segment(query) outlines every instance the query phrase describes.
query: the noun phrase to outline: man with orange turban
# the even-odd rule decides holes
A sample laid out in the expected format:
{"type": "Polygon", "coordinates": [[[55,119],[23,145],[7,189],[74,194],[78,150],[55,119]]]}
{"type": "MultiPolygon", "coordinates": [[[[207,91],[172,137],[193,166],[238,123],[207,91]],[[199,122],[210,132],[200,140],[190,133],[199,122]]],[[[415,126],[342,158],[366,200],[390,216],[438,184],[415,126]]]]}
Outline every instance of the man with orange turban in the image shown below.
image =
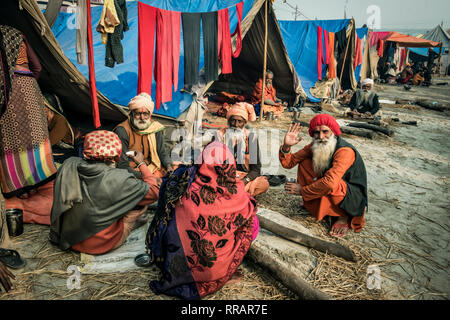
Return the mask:
{"type": "MultiPolygon", "coordinates": [[[[273,81],[274,75],[272,71],[268,70],[266,71],[265,86],[264,102],[265,106],[264,109],[264,113],[273,112],[275,116],[281,115],[284,111],[285,106],[287,106],[286,102],[283,103],[280,99],[277,98],[276,94],[276,90],[273,85],[273,81]]],[[[261,104],[262,94],[263,80],[264,79],[260,78],[255,85],[252,95],[252,102],[255,106],[255,104],[261,104]]]]}
{"type": "Polygon", "coordinates": [[[117,167],[127,169],[131,172],[138,178],[142,177],[134,162],[127,156],[127,151],[141,151],[144,155],[144,161],[148,166],[152,174],[161,177],[165,174],[165,171],[172,171],[173,169],[169,151],[167,150],[163,132],[165,127],[157,121],[150,119],[154,109],[154,103],[151,98],[147,93],[141,93],[130,100],[128,105],[129,111],[129,115],[128,119],[118,125],[114,130],[122,142],[122,154],[117,167]]]}
{"type": "Polygon", "coordinates": [[[253,196],[256,196],[266,192],[269,188],[269,183],[266,177],[261,175],[261,164],[259,147],[259,143],[255,133],[248,130],[245,126],[249,121],[256,121],[256,115],[253,106],[245,102],[240,102],[233,105],[227,112],[228,128],[221,129],[218,133],[218,141],[226,144],[233,154],[236,160],[237,170],[237,177],[244,181],[245,185],[245,190],[253,196]]]}
{"type": "Polygon", "coordinates": [[[339,125],[331,115],[321,114],[312,119],[309,126],[309,134],[313,138],[313,142],[307,145],[302,149],[292,154],[291,147],[299,143],[302,139],[300,135],[302,128],[298,123],[290,126],[279,152],[279,158],[283,168],[290,169],[298,164],[297,183],[287,183],[285,187],[288,194],[302,195],[303,200],[302,206],[318,220],[322,220],[326,215],[337,218],[330,231],[330,236],[344,237],[350,227],[356,232],[360,232],[365,223],[364,216],[368,201],[367,196],[367,177],[364,163],[356,148],[340,137],[341,133],[339,125]]]}

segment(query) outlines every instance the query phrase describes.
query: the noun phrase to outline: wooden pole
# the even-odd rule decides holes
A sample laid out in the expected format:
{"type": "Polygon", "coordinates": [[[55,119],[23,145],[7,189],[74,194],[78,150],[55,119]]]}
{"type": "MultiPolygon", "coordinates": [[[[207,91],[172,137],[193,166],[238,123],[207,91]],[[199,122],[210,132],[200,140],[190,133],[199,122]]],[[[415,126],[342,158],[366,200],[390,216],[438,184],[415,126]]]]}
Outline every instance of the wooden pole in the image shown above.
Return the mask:
{"type": "Polygon", "coordinates": [[[439,71],[439,75],[441,75],[441,65],[442,49],[442,41],[440,44],[439,58],[438,61],[439,71]]]}
{"type": "Polygon", "coordinates": [[[266,73],[267,55],[267,49],[268,29],[268,20],[267,16],[268,12],[267,6],[268,0],[266,0],[265,3],[265,32],[264,47],[264,51],[263,72],[262,93],[261,99],[260,110],[260,116],[259,121],[262,121],[263,116],[264,112],[265,90],[266,73]]]}

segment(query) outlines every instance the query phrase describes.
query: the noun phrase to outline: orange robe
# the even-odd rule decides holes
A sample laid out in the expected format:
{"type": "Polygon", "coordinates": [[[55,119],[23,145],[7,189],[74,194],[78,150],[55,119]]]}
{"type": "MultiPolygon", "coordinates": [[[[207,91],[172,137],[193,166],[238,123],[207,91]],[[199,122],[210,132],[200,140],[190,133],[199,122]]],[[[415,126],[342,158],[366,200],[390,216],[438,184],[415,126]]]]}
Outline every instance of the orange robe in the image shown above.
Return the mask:
{"type": "MultiPolygon", "coordinates": [[[[121,239],[124,231],[124,224],[123,219],[128,215],[135,215],[137,210],[132,210],[125,216],[116,221],[108,227],[94,235],[72,246],[72,249],[81,252],[91,254],[103,254],[119,246],[119,241],[127,239],[121,239]]],[[[147,166],[140,166],[139,169],[142,174],[143,181],[147,183],[150,188],[147,194],[138,204],[140,206],[145,206],[154,202],[158,199],[159,189],[155,182],[155,175],[152,174],[147,166]]]]}
{"type": "MultiPolygon", "coordinates": [[[[311,144],[293,154],[291,153],[286,154],[282,152],[280,147],[279,156],[280,162],[284,168],[290,169],[298,165],[297,179],[298,183],[302,186],[301,190],[304,206],[318,221],[322,220],[325,216],[344,217],[349,215],[338,206],[343,200],[347,192],[347,183],[342,179],[347,170],[351,167],[355,160],[355,152],[350,148],[346,147],[338,149],[335,153],[333,157],[332,167],[327,171],[323,177],[316,175],[313,170],[311,144]]],[[[365,223],[364,216],[351,218],[350,227],[356,232],[360,232],[365,223]]]]}
{"type": "MultiPolygon", "coordinates": [[[[255,85],[254,90],[252,96],[252,103],[255,104],[259,104],[261,103],[262,91],[262,84],[263,80],[261,77],[255,85]]],[[[280,104],[272,105],[274,106],[265,104],[264,107],[264,112],[274,112],[274,115],[277,116],[281,115],[284,111],[284,107],[280,104]]],[[[276,90],[273,85],[269,88],[265,85],[265,93],[264,98],[265,100],[269,99],[276,103],[276,90]]]]}

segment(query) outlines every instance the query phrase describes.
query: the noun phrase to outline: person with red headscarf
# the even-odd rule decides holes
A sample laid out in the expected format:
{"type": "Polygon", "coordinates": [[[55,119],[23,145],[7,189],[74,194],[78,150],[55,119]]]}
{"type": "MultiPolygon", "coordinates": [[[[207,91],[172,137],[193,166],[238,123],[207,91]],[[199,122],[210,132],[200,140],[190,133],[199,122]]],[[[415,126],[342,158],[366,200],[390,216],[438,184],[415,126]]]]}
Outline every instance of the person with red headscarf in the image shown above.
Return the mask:
{"type": "Polygon", "coordinates": [[[303,139],[299,136],[302,129],[298,123],[290,126],[279,152],[279,158],[283,168],[290,169],[298,164],[297,183],[287,183],[285,187],[288,194],[302,195],[304,208],[319,221],[328,216],[337,218],[330,231],[330,236],[344,237],[350,227],[356,232],[360,232],[365,223],[364,216],[367,205],[367,177],[364,162],[356,148],[340,137],[341,133],[339,125],[331,115],[321,114],[312,119],[309,126],[309,134],[314,141],[295,153],[291,153],[291,147],[299,143],[303,139]]]}
{"type": "Polygon", "coordinates": [[[138,179],[128,170],[115,168],[123,150],[120,138],[112,131],[98,130],[85,135],[83,158],[73,157],[66,160],[58,170],[54,186],[54,197],[51,212],[50,241],[56,244],[61,250],[73,249],[80,252],[91,254],[102,254],[119,247],[126,239],[134,227],[147,221],[138,219],[147,211],[147,205],[157,201],[159,189],[159,178],[153,175],[145,161],[142,152],[130,156],[142,174],[142,180],[138,179]]]}
{"type": "Polygon", "coordinates": [[[233,156],[227,146],[216,141],[206,146],[195,165],[189,166],[180,166],[174,173],[163,178],[157,210],[147,233],[146,242],[147,251],[162,273],[161,279],[149,281],[150,289],[157,294],[164,294],[190,300],[202,298],[219,290],[234,275],[258,233],[259,225],[256,214],[256,201],[245,191],[244,182],[236,177],[236,164],[233,156]]]}
{"type": "Polygon", "coordinates": [[[228,127],[219,130],[217,137],[219,142],[226,144],[231,151],[232,149],[237,165],[237,177],[245,182],[245,190],[253,196],[257,196],[268,191],[270,185],[266,176],[261,176],[261,163],[259,147],[259,142],[254,132],[250,132],[245,126],[249,121],[256,121],[256,115],[252,105],[245,102],[240,102],[231,106],[227,113],[228,127]]]}

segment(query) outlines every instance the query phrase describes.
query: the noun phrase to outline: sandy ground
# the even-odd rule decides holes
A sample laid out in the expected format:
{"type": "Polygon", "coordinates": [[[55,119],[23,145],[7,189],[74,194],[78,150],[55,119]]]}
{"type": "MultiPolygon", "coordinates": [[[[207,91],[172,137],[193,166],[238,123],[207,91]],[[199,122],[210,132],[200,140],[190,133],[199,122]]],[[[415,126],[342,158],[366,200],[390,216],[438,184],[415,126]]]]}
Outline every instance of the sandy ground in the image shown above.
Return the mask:
{"type": "MultiPolygon", "coordinates": [[[[338,241],[355,249],[362,262],[352,263],[308,249],[316,258],[306,280],[338,299],[450,299],[449,262],[450,222],[449,217],[450,151],[449,147],[450,125],[449,114],[428,110],[415,106],[383,105],[384,119],[398,118],[402,121],[417,121],[417,126],[404,125],[390,122],[390,128],[396,132],[393,138],[380,134],[373,140],[347,135],[342,136],[357,148],[364,159],[368,175],[369,199],[369,210],[366,216],[366,226],[360,234],[349,232],[344,240],[335,240],[327,235],[330,226],[327,221],[318,222],[298,208],[299,198],[285,194],[282,186],[272,188],[265,194],[258,197],[258,205],[281,213],[305,226],[316,236],[329,241],[338,241]],[[369,290],[366,285],[368,264],[377,265],[381,272],[381,290],[369,290]]],[[[172,299],[166,296],[156,296],[148,289],[148,280],[160,278],[159,271],[154,267],[124,274],[83,275],[81,290],[67,290],[67,266],[80,264],[80,255],[73,252],[62,252],[48,242],[48,227],[35,225],[25,225],[25,234],[12,240],[12,247],[19,250],[28,263],[24,269],[16,271],[15,290],[8,294],[0,293],[0,299],[172,299]]],[[[275,299],[297,299],[298,297],[247,258],[240,268],[241,277],[237,281],[233,281],[206,299],[248,299],[252,300],[275,299]]],[[[257,123],[256,128],[274,128],[267,143],[268,148],[264,150],[263,174],[284,174],[289,177],[296,177],[296,169],[286,170],[279,165],[277,151],[291,118],[291,113],[284,113],[279,121],[257,123]]],[[[407,92],[396,86],[377,86],[381,99],[408,99],[414,97],[433,98],[440,102],[450,102],[450,85],[425,88],[415,88],[407,92]]],[[[301,121],[308,121],[316,114],[306,106],[301,117],[301,121]]],[[[311,141],[306,134],[304,139],[294,150],[299,149],[311,141]]],[[[224,123],[224,119],[206,115],[216,123],[224,123]]]]}

